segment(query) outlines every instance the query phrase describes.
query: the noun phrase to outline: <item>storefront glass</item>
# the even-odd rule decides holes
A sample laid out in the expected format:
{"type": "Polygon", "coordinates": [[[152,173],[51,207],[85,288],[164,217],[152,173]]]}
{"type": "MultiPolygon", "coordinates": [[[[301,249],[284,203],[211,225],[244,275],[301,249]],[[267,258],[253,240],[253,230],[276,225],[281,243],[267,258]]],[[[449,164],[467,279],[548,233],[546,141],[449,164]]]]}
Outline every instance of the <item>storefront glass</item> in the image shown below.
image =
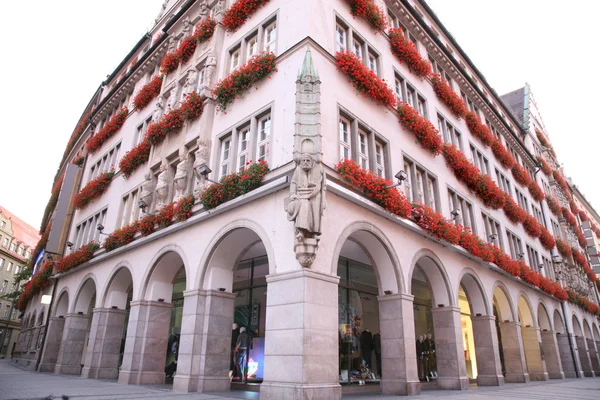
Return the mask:
{"type": "Polygon", "coordinates": [[[174,375],[177,369],[177,363],[180,340],[182,315],[184,298],[183,293],[186,286],[186,276],[184,270],[176,277],[173,285],[172,300],[172,305],[168,342],[167,353],[165,365],[166,383],[172,383],[174,375]]]}
{"type": "Polygon", "coordinates": [[[475,345],[474,340],[470,306],[465,292],[461,286],[459,290],[459,305],[461,312],[461,327],[467,375],[470,379],[477,379],[477,364],[475,352],[475,345]]]}
{"type": "Polygon", "coordinates": [[[413,274],[413,278],[411,284],[411,292],[414,297],[413,304],[414,319],[416,343],[415,344],[417,360],[417,367],[419,379],[424,382],[428,382],[437,379],[437,357],[435,343],[435,335],[433,321],[431,292],[425,276],[421,268],[417,266],[413,274]]]}

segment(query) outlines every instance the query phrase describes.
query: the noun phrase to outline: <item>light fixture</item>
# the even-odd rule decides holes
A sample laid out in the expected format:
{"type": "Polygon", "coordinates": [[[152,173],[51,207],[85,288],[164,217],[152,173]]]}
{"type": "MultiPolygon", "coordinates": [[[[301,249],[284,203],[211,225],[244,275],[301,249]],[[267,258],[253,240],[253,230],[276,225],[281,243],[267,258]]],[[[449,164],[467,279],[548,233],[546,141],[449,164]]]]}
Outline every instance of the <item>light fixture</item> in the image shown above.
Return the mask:
{"type": "Polygon", "coordinates": [[[68,241],[66,243],[67,247],[71,249],[72,248],[74,244],[72,242],[68,241]]]}
{"type": "Polygon", "coordinates": [[[155,214],[144,211],[149,207],[148,205],[144,200],[140,199],[138,202],[138,206],[144,215],[145,214],[155,216],[155,214]]]}
{"type": "Polygon", "coordinates": [[[222,183],[218,182],[212,180],[208,178],[208,176],[212,171],[208,166],[206,163],[201,163],[197,168],[198,174],[202,176],[204,179],[212,183],[216,184],[220,184],[222,183]]]}
{"type": "Polygon", "coordinates": [[[51,295],[43,295],[41,298],[40,303],[43,304],[47,305],[51,303],[52,297],[51,295]]]}
{"type": "Polygon", "coordinates": [[[217,289],[219,290],[217,291],[224,292],[225,292],[226,289],[221,287],[217,289]]]}
{"type": "Polygon", "coordinates": [[[384,293],[386,295],[391,295],[392,293],[392,291],[390,290],[385,290],[384,293]]]}
{"type": "Polygon", "coordinates": [[[523,260],[524,258],[525,253],[524,252],[520,252],[519,254],[518,252],[518,258],[519,260],[523,260]]]}
{"type": "Polygon", "coordinates": [[[103,232],[104,228],[104,226],[100,223],[98,223],[96,228],[98,231],[100,235],[103,235],[108,236],[110,235],[103,232]]]}
{"type": "Polygon", "coordinates": [[[488,243],[491,244],[495,244],[498,237],[499,236],[495,233],[488,235],[488,243]]]}
{"type": "Polygon", "coordinates": [[[462,223],[462,219],[460,215],[461,213],[461,212],[460,208],[456,208],[450,212],[451,216],[451,218],[446,221],[449,222],[453,222],[457,224],[461,224],[462,223]]]}
{"type": "Polygon", "coordinates": [[[396,173],[394,177],[398,180],[398,183],[387,186],[386,189],[388,189],[396,187],[402,185],[402,184],[406,179],[407,181],[408,176],[407,172],[403,170],[401,170],[397,173],[396,173]]]}
{"type": "Polygon", "coordinates": [[[538,267],[540,270],[544,268],[544,264],[543,263],[539,263],[538,266],[538,267]]]}

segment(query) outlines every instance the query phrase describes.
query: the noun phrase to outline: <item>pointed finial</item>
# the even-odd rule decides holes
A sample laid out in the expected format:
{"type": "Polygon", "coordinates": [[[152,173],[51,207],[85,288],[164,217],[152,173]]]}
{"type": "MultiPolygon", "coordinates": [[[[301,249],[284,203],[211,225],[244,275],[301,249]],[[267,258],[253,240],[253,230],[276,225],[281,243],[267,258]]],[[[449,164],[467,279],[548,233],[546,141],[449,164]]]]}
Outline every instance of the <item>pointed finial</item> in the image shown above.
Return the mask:
{"type": "Polygon", "coordinates": [[[303,68],[299,71],[298,78],[299,81],[308,81],[306,80],[314,81],[318,81],[319,79],[318,73],[315,69],[313,64],[312,55],[309,47],[307,45],[307,49],[302,67],[303,68]],[[311,79],[307,79],[308,76],[311,79]]]}

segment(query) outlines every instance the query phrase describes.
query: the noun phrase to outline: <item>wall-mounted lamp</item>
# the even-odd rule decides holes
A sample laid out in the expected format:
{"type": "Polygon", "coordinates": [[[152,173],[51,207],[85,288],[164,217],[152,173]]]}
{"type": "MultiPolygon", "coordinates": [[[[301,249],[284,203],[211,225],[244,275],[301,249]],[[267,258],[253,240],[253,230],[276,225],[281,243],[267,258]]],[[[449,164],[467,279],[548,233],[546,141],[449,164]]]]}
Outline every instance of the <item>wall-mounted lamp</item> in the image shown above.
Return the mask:
{"type": "Polygon", "coordinates": [[[163,302],[166,300],[164,298],[160,298],[159,297],[158,302],[163,302]]]}
{"type": "Polygon", "coordinates": [[[143,213],[145,214],[154,216],[155,214],[150,213],[145,211],[149,206],[144,200],[140,199],[138,202],[138,206],[142,212],[143,213]]]}
{"type": "Polygon", "coordinates": [[[488,242],[489,244],[493,244],[495,245],[497,238],[498,240],[498,235],[495,233],[488,235],[488,242]]]}
{"type": "Polygon", "coordinates": [[[98,223],[96,228],[98,231],[100,235],[103,235],[108,236],[110,235],[103,232],[104,228],[104,226],[100,223],[98,223]]]}
{"type": "Polygon", "coordinates": [[[385,290],[384,293],[386,295],[391,295],[392,293],[392,291],[390,290],[385,290]]]}
{"type": "Polygon", "coordinates": [[[441,308],[445,307],[445,305],[443,304],[437,304],[437,306],[441,308]]]}
{"type": "Polygon", "coordinates": [[[208,181],[215,184],[220,184],[222,183],[218,182],[212,180],[208,178],[208,176],[212,171],[208,166],[206,163],[201,163],[197,168],[198,174],[208,181]]]}
{"type": "Polygon", "coordinates": [[[520,252],[519,254],[518,252],[518,258],[519,260],[523,260],[524,258],[525,253],[524,252],[520,252]]]}
{"type": "Polygon", "coordinates": [[[68,241],[66,243],[67,247],[71,249],[72,248],[74,244],[72,242],[68,241]]]}
{"type": "Polygon", "coordinates": [[[408,174],[404,170],[400,170],[395,176],[395,177],[398,181],[398,183],[387,186],[386,189],[388,189],[396,187],[402,185],[403,182],[408,179],[408,174]]]}
{"type": "Polygon", "coordinates": [[[221,288],[223,287],[217,289],[219,290],[217,291],[224,292],[226,291],[226,288],[221,288]]]}

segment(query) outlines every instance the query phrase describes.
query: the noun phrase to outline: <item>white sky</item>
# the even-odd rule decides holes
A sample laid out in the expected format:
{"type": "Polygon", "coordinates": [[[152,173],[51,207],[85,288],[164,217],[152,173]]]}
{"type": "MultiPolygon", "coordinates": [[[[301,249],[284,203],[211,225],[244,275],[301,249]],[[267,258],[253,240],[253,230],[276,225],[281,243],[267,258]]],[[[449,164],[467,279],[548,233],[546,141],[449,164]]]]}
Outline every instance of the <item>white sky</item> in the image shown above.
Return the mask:
{"type": "MultiPolygon", "coordinates": [[[[67,142],[84,108],[99,85],[152,25],[163,0],[105,0],[101,1],[63,0],[30,0],[26,1],[3,1],[0,10],[4,18],[0,28],[3,49],[0,76],[4,77],[0,108],[0,185],[0,203],[37,229],[49,197],[53,179],[67,142]]],[[[556,0],[427,0],[431,7],[495,90],[501,95],[529,83],[560,161],[566,165],[566,174],[572,177],[590,202],[600,207],[600,189],[595,181],[600,132],[592,117],[600,110],[600,80],[596,76],[600,58],[598,52],[600,1],[572,0],[567,3],[556,0]]]]}

